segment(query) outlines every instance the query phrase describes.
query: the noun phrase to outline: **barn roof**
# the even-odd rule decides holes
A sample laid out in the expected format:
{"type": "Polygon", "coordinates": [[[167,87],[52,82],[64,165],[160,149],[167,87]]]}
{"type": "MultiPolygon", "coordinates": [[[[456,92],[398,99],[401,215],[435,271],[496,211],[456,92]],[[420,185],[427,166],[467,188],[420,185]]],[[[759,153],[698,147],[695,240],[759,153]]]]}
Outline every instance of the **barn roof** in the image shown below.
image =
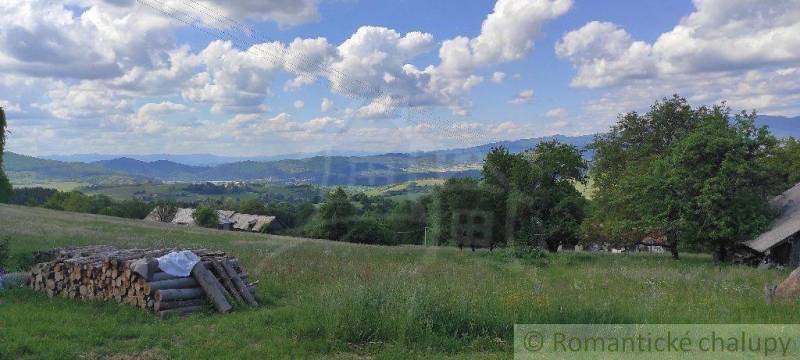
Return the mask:
{"type": "Polygon", "coordinates": [[[190,208],[179,208],[177,211],[175,216],[172,221],[173,224],[194,225],[194,221],[193,217],[194,209],[190,208]]]}
{"type": "Polygon", "coordinates": [[[236,213],[233,217],[234,223],[234,229],[238,230],[259,232],[265,226],[271,225],[276,218],[275,216],[264,216],[260,215],[240,214],[236,213]]]}
{"type": "Polygon", "coordinates": [[[780,244],[794,235],[800,232],[800,182],[797,185],[771,200],[771,205],[775,208],[779,210],[781,215],[776,219],[768,230],[755,239],[744,243],[747,247],[759,252],[764,252],[780,244]]]}

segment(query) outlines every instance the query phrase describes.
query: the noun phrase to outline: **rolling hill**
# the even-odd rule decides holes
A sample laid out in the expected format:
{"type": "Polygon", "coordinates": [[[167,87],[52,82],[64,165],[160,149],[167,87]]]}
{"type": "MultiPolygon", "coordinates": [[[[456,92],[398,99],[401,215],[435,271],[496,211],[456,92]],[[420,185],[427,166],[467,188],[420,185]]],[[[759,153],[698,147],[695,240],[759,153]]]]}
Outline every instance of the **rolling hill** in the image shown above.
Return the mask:
{"type": "Polygon", "coordinates": [[[757,117],[756,125],[761,126],[767,126],[774,135],[778,137],[789,137],[800,138],[800,116],[791,118],[782,116],[761,115],[757,117]]]}
{"type": "Polygon", "coordinates": [[[147,162],[129,158],[98,161],[92,164],[114,171],[136,176],[148,177],[165,181],[212,181],[261,180],[281,182],[299,182],[326,185],[383,185],[421,179],[437,179],[453,177],[479,177],[480,164],[487,153],[494,147],[503,146],[514,152],[524,151],[543,141],[553,139],[583,147],[591,141],[592,136],[571,137],[557,136],[551,137],[499,142],[468,148],[411,153],[390,153],[378,155],[356,156],[316,156],[300,159],[287,159],[272,161],[242,161],[211,166],[193,166],[165,160],[147,162]]]}
{"type": "Polygon", "coordinates": [[[4,168],[11,181],[15,186],[28,185],[35,185],[56,182],[74,182],[84,184],[112,185],[140,183],[150,181],[146,178],[112,170],[96,164],[90,164],[75,162],[63,162],[38,158],[5,151],[4,158],[4,168]]]}

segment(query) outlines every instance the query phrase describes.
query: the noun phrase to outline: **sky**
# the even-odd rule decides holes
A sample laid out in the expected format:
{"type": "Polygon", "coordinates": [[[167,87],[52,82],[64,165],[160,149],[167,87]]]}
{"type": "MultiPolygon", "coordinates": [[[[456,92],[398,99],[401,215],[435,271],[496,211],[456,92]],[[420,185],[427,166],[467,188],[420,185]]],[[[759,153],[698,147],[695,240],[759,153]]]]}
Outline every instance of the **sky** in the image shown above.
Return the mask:
{"type": "Polygon", "coordinates": [[[30,155],[204,153],[233,156],[252,156],[327,151],[399,152],[473,146],[494,141],[554,135],[585,135],[606,131],[620,113],[647,110],[656,100],[677,93],[699,106],[724,102],[734,110],[756,110],[761,114],[798,116],[800,107],[800,0],[604,0],[391,0],[0,0],[0,104],[6,111],[10,131],[7,150],[30,155]]]}

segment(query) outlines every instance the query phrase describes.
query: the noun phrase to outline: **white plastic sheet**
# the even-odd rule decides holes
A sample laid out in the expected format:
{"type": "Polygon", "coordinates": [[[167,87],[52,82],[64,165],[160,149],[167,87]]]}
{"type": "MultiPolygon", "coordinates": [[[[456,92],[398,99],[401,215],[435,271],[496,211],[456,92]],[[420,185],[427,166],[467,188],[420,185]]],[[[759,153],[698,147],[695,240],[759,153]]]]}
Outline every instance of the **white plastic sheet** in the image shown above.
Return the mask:
{"type": "Polygon", "coordinates": [[[158,261],[159,268],[166,273],[175,276],[182,277],[186,277],[190,275],[193,268],[200,260],[200,258],[192,252],[188,250],[183,250],[185,251],[172,252],[157,259],[158,261]]]}

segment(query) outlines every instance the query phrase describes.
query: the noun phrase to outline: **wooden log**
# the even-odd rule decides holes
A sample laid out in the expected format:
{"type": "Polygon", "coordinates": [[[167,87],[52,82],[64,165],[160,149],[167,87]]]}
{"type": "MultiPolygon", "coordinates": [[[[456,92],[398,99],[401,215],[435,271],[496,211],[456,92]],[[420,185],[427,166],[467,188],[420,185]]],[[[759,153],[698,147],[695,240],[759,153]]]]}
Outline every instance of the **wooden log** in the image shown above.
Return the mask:
{"type": "Polygon", "coordinates": [[[156,281],[147,283],[147,287],[149,287],[150,292],[157,290],[168,289],[176,289],[197,288],[199,285],[197,281],[193,278],[189,277],[190,278],[181,278],[169,280],[156,281]]]}
{"type": "Polygon", "coordinates": [[[219,278],[221,278],[223,284],[227,290],[230,295],[239,303],[245,303],[245,301],[239,293],[231,278],[227,273],[224,267],[220,262],[216,261],[212,261],[211,264],[219,278]]]}
{"type": "Polygon", "coordinates": [[[259,306],[255,298],[250,291],[245,283],[241,279],[233,268],[232,264],[227,261],[225,261],[221,264],[236,287],[239,293],[246,303],[252,306],[259,306]]]}
{"type": "Polygon", "coordinates": [[[155,301],[160,302],[178,300],[183,300],[196,299],[204,297],[205,293],[203,289],[198,287],[199,288],[187,289],[169,289],[159,290],[155,292],[154,297],[155,301]]]}
{"type": "Polygon", "coordinates": [[[163,272],[157,272],[153,274],[152,275],[150,281],[160,281],[165,280],[180,279],[181,277],[176,276],[163,272]]]}
{"type": "Polygon", "coordinates": [[[232,307],[221,290],[222,286],[213,274],[207,270],[204,263],[200,262],[195,265],[192,271],[192,274],[204,291],[206,295],[214,306],[217,311],[221,313],[226,313],[231,310],[232,307]]]}
{"type": "Polygon", "coordinates": [[[180,308],[198,306],[204,306],[208,305],[207,299],[203,298],[197,299],[184,300],[168,301],[159,301],[155,302],[155,311],[160,311],[173,309],[180,308]]]}
{"type": "Polygon", "coordinates": [[[165,319],[171,316],[186,315],[196,312],[203,311],[207,306],[189,306],[191,307],[186,307],[167,310],[159,311],[158,314],[161,319],[165,319]]]}

